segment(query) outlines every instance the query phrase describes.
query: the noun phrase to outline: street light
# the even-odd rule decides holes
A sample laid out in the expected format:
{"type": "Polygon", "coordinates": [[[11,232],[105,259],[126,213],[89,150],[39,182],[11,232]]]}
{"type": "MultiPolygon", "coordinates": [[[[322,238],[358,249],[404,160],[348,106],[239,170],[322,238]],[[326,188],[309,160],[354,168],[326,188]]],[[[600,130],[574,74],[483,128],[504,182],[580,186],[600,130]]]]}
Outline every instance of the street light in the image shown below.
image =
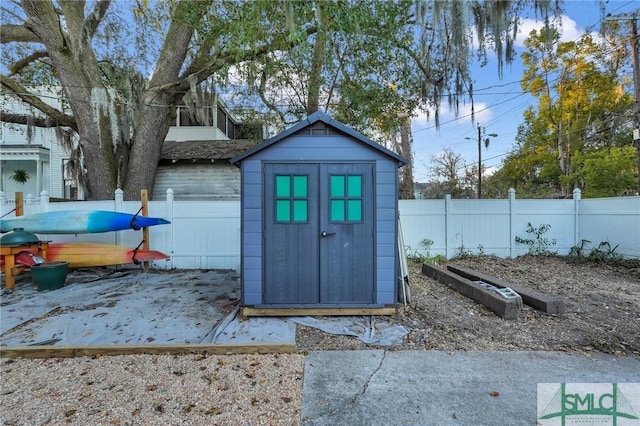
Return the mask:
{"type": "MultiPolygon", "coordinates": [[[[478,125],[478,135],[477,139],[478,145],[478,177],[477,198],[480,199],[482,198],[482,160],[481,153],[482,137],[482,133],[486,130],[478,125]]],[[[491,133],[489,134],[485,134],[486,137],[484,143],[486,148],[488,148],[490,141],[489,137],[496,137],[499,135],[495,133],[491,133]]],[[[466,137],[467,140],[472,140],[472,138],[466,137]]]]}

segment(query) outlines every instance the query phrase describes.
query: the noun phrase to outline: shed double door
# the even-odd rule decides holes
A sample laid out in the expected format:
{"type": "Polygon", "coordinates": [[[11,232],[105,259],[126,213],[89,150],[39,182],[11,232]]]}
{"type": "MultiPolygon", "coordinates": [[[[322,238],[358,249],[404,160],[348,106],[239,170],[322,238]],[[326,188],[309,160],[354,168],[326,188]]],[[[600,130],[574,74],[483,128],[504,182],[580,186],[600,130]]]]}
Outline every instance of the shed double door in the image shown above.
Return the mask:
{"type": "Polygon", "coordinates": [[[356,163],[286,164],[266,164],[264,170],[264,188],[263,295],[263,303],[269,305],[349,305],[370,304],[374,303],[374,270],[375,266],[374,245],[374,167],[372,163],[356,163]]]}

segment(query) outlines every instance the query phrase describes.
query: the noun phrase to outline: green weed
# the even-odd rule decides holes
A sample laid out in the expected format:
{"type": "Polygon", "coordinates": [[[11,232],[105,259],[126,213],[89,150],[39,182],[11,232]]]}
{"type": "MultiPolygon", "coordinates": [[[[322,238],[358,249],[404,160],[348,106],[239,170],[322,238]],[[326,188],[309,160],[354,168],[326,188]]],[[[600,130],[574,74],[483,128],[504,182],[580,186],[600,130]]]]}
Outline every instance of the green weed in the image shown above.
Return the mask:
{"type": "Polygon", "coordinates": [[[405,251],[407,258],[407,260],[413,263],[437,263],[445,261],[445,256],[439,254],[433,255],[430,252],[431,248],[434,243],[432,240],[424,238],[419,244],[418,247],[414,249],[409,246],[405,246],[405,251]]]}
{"type": "Polygon", "coordinates": [[[583,258],[594,261],[605,261],[621,259],[622,256],[616,253],[619,244],[612,247],[608,241],[601,241],[598,246],[593,246],[590,250],[588,245],[592,242],[583,238],[580,244],[571,248],[569,255],[570,257],[583,258]]]}
{"type": "Polygon", "coordinates": [[[525,231],[529,236],[527,239],[516,235],[515,239],[516,243],[529,246],[528,253],[534,255],[547,255],[555,253],[549,249],[557,243],[556,239],[550,239],[544,236],[551,229],[551,225],[547,224],[543,224],[535,227],[529,222],[526,227],[525,231]]]}

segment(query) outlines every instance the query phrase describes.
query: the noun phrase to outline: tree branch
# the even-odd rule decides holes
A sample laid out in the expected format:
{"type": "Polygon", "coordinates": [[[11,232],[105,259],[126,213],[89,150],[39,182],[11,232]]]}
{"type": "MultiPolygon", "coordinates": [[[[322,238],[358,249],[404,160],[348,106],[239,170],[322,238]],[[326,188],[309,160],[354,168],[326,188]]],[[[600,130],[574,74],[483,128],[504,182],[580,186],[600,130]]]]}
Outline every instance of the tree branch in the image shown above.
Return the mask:
{"type": "Polygon", "coordinates": [[[31,31],[30,29],[23,25],[18,25],[7,24],[3,25],[0,25],[0,43],[21,42],[40,42],[40,41],[36,34],[31,31]]]}
{"type": "Polygon", "coordinates": [[[111,2],[110,0],[101,0],[96,3],[92,12],[85,20],[84,25],[84,30],[86,34],[89,38],[92,38],[97,28],[102,20],[105,16],[107,11],[110,6],[111,2]]]}
{"type": "MultiPolygon", "coordinates": [[[[34,0],[22,0],[22,7],[28,18],[25,22],[25,26],[37,36],[37,41],[46,45],[51,55],[51,49],[55,49],[62,52],[70,50],[67,40],[65,32],[60,21],[60,15],[53,3],[49,2],[34,0]]],[[[66,25],[72,24],[68,19],[66,25]]]]}
{"type": "Polygon", "coordinates": [[[278,114],[283,123],[287,122],[284,114],[274,105],[270,103],[265,94],[267,79],[267,74],[263,71],[261,75],[261,81],[260,85],[258,89],[258,93],[264,104],[270,109],[278,114]]]}
{"type": "Polygon", "coordinates": [[[3,88],[7,89],[5,93],[16,97],[27,104],[32,106],[61,125],[69,127],[76,131],[78,131],[76,122],[74,117],[66,114],[52,107],[41,101],[39,96],[30,92],[25,88],[1,73],[0,76],[0,82],[3,88]]]}
{"type": "MultiPolygon", "coordinates": [[[[262,56],[279,49],[283,49],[292,48],[301,43],[301,41],[291,41],[285,42],[280,40],[264,45],[252,50],[245,50],[241,52],[232,52],[220,57],[216,56],[209,60],[208,64],[202,63],[202,68],[198,69],[189,66],[176,82],[168,84],[158,88],[160,90],[172,88],[177,91],[185,91],[190,87],[189,78],[192,75],[196,75],[198,82],[202,82],[209,76],[214,74],[226,65],[232,65],[256,59],[262,56]],[[283,42],[284,44],[276,48],[277,42],[283,42]]],[[[318,29],[315,26],[311,26],[305,30],[307,38],[311,35],[316,33],[318,29]]],[[[300,40],[307,40],[304,37],[300,40]]]]}
{"type": "Polygon", "coordinates": [[[46,51],[37,51],[19,60],[12,64],[9,68],[10,74],[9,72],[9,77],[16,74],[21,73],[19,72],[30,64],[42,58],[50,56],[46,51]]]}
{"type": "Polygon", "coordinates": [[[0,121],[16,124],[25,125],[32,125],[37,127],[46,128],[51,128],[56,126],[59,124],[49,116],[41,117],[35,116],[28,114],[22,114],[16,113],[0,110],[0,121]]]}

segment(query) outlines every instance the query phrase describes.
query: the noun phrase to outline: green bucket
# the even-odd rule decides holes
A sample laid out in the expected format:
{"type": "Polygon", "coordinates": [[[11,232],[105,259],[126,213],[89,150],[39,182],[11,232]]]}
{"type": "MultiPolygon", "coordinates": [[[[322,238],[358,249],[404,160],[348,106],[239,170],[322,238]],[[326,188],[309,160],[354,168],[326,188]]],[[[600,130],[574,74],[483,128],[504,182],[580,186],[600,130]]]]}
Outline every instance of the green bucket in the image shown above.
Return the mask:
{"type": "Polygon", "coordinates": [[[40,291],[58,289],[63,287],[68,273],[68,262],[58,261],[53,261],[49,262],[45,262],[31,266],[31,271],[32,279],[34,283],[40,291]]]}

